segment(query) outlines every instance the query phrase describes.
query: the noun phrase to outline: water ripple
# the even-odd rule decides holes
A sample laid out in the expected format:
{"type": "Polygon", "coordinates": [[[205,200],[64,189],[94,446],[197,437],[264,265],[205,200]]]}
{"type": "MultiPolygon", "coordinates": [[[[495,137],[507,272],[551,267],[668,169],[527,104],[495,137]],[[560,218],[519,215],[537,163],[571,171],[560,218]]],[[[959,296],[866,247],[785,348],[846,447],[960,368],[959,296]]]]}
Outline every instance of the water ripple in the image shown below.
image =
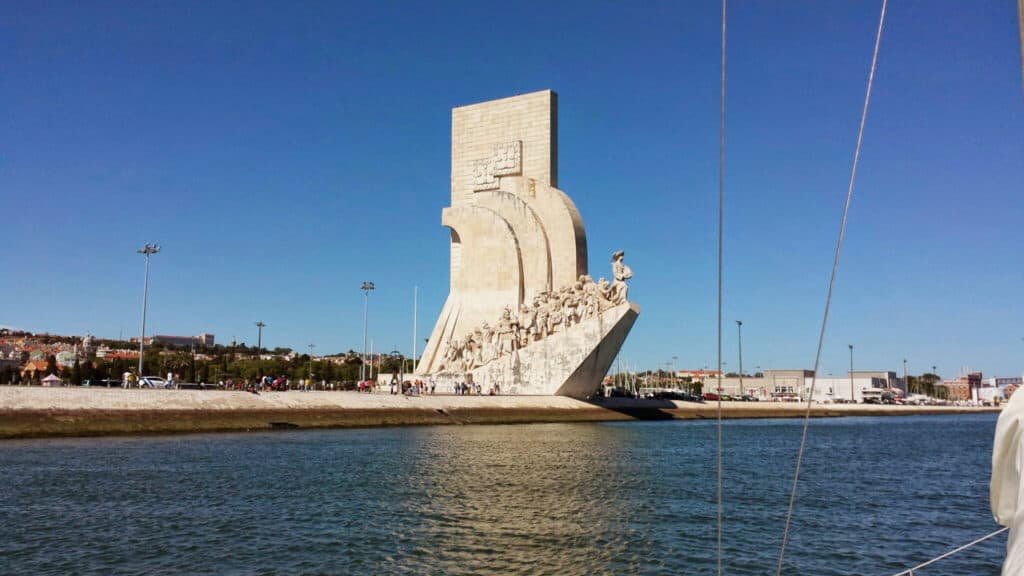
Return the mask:
{"type": "MultiPolygon", "coordinates": [[[[10,442],[0,444],[0,527],[0,572],[15,574],[596,574],[713,574],[715,569],[715,427],[709,422],[624,423],[405,428],[10,442]]],[[[993,415],[902,418],[855,418],[813,421],[786,562],[786,574],[891,574],[994,529],[986,498],[994,419],[993,415]]],[[[734,576],[773,573],[800,430],[799,420],[728,422],[724,437],[725,572],[734,576]]],[[[998,574],[1006,538],[997,538],[921,574],[963,575],[998,574]]]]}

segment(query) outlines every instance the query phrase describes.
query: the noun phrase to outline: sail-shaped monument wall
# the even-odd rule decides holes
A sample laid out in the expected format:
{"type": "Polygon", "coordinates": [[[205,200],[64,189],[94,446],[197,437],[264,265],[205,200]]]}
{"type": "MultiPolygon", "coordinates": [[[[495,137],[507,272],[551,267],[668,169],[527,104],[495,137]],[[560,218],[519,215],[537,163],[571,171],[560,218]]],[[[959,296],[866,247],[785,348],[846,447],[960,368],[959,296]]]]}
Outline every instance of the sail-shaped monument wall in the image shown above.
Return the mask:
{"type": "Polygon", "coordinates": [[[417,368],[417,374],[432,378],[442,388],[461,383],[504,394],[556,394],[585,398],[598,388],[639,313],[639,307],[628,302],[626,281],[631,274],[617,252],[608,279],[595,281],[588,275],[587,242],[583,222],[572,200],[557,187],[557,94],[547,90],[452,109],[451,205],[442,211],[442,224],[450,229],[450,291],[417,368]]]}

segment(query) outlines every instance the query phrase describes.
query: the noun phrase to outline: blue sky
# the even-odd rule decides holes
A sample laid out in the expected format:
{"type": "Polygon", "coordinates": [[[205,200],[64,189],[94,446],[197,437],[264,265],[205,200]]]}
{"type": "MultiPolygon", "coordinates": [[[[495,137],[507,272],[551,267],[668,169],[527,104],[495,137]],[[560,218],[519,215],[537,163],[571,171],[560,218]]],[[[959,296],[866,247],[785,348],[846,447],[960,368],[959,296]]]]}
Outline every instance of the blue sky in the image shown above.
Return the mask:
{"type": "MultiPolygon", "coordinates": [[[[329,352],[362,346],[362,280],[373,280],[370,331],[378,350],[411,351],[413,285],[419,285],[419,338],[426,339],[447,292],[447,241],[439,216],[448,195],[451,107],[550,87],[560,94],[560,186],[574,198],[587,227],[592,273],[603,274],[612,250],[623,248],[636,276],[630,292],[643,311],[622,353],[632,363],[652,368],[677,356],[677,368],[715,363],[715,265],[720,4],[716,2],[525,2],[238,3],[176,2],[15,3],[0,13],[0,271],[0,324],[56,333],[137,334],[141,307],[143,242],[158,242],[164,249],[152,262],[148,333],[215,333],[219,341],[256,341],[255,320],[265,321],[264,343],[329,352]]],[[[823,373],[845,371],[852,342],[858,368],[928,370],[935,364],[948,377],[964,366],[1003,376],[1024,370],[1022,223],[1024,219],[1024,104],[1014,2],[913,0],[891,3],[823,363],[823,373]]],[[[744,320],[744,367],[811,367],[879,9],[876,2],[746,2],[730,4],[726,191],[725,352],[728,370],[736,366],[735,318],[744,320]]]]}

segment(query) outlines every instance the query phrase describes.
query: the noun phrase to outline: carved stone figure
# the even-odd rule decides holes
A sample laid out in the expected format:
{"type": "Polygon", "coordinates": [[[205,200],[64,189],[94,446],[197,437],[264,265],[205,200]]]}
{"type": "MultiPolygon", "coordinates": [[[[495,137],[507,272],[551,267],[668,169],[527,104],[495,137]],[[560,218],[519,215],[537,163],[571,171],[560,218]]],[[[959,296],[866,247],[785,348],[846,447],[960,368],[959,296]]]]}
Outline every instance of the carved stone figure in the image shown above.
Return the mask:
{"type": "Polygon", "coordinates": [[[539,340],[546,335],[547,319],[548,313],[546,307],[544,307],[542,299],[538,296],[534,301],[534,322],[531,328],[531,337],[534,341],[539,340]]]}
{"type": "Polygon", "coordinates": [[[557,299],[552,301],[552,305],[548,316],[548,335],[553,334],[561,329],[564,319],[564,315],[561,307],[557,299]]]}
{"type": "Polygon", "coordinates": [[[582,298],[583,302],[583,318],[586,319],[591,317],[598,312],[599,306],[599,300],[598,287],[588,275],[582,275],[581,280],[583,287],[583,294],[582,298]]]}
{"type": "Polygon", "coordinates": [[[515,329],[518,325],[518,322],[513,320],[510,310],[506,308],[495,328],[496,340],[496,355],[500,356],[514,352],[517,348],[517,340],[515,336],[515,329]]]}
{"type": "Polygon", "coordinates": [[[624,252],[620,250],[614,253],[612,257],[612,265],[614,282],[613,282],[609,296],[610,302],[614,305],[622,304],[628,300],[627,296],[628,288],[626,281],[632,278],[632,270],[623,262],[624,252]]]}
{"type": "Polygon", "coordinates": [[[597,293],[599,297],[599,312],[604,310],[610,305],[609,303],[611,295],[611,286],[605,278],[601,277],[597,284],[597,293]]]}
{"type": "Polygon", "coordinates": [[[469,368],[473,368],[482,364],[482,333],[479,327],[474,332],[467,336],[466,345],[466,350],[464,353],[466,364],[469,368]]]}
{"type": "Polygon", "coordinates": [[[580,307],[580,298],[582,294],[582,285],[577,282],[566,295],[563,301],[563,308],[565,316],[565,321],[566,327],[577,324],[581,320],[580,307]]]}
{"type": "Polygon", "coordinates": [[[486,322],[484,322],[481,332],[482,332],[480,364],[484,364],[497,357],[495,337],[495,330],[486,322]]]}
{"type": "Polygon", "coordinates": [[[519,343],[519,347],[525,347],[529,343],[534,326],[536,315],[536,309],[523,304],[520,308],[518,331],[519,335],[517,339],[519,343]]]}

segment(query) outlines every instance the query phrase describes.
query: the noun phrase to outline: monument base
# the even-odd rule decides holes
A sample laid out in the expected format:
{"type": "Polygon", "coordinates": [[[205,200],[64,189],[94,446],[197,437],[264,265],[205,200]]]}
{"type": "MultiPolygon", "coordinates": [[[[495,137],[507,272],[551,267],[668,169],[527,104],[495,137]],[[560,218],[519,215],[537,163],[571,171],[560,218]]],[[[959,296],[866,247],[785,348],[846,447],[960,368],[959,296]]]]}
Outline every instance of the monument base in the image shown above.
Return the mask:
{"type": "Polygon", "coordinates": [[[445,391],[462,382],[479,385],[485,395],[493,389],[502,394],[533,395],[559,395],[582,399],[590,396],[597,390],[615,358],[639,313],[638,304],[627,302],[608,309],[569,328],[533,342],[514,352],[492,360],[466,372],[441,371],[432,376],[439,389],[445,391]]]}

